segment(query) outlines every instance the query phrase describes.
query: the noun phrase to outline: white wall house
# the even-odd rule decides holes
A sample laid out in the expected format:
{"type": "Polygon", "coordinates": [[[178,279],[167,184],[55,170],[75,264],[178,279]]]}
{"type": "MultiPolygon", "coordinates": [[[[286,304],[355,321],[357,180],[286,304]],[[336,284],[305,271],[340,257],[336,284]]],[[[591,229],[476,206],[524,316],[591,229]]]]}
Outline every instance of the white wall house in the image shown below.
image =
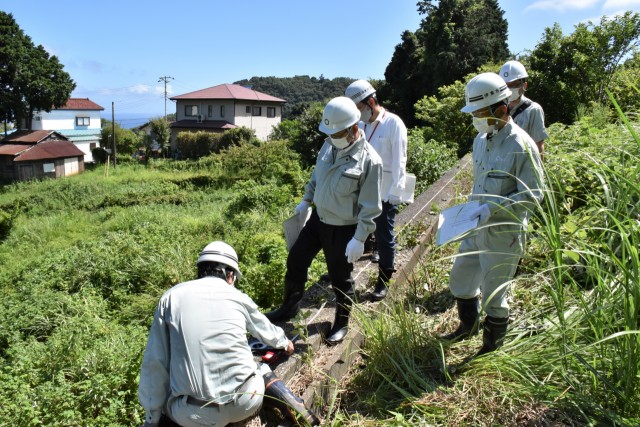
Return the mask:
{"type": "Polygon", "coordinates": [[[266,140],[274,127],[281,122],[282,110],[286,100],[262,93],[243,86],[231,84],[220,85],[173,97],[169,99],[176,101],[176,121],[171,124],[171,147],[175,149],[176,134],[181,131],[200,131],[220,132],[239,127],[246,127],[254,130],[256,135],[259,139],[266,140]]]}
{"type": "Polygon", "coordinates": [[[100,146],[101,123],[100,112],[105,109],[87,98],[69,98],[65,106],[49,111],[51,112],[39,111],[34,112],[32,122],[32,130],[45,130],[56,131],[64,136],[81,150],[85,154],[84,162],[93,162],[91,150],[100,146]]]}

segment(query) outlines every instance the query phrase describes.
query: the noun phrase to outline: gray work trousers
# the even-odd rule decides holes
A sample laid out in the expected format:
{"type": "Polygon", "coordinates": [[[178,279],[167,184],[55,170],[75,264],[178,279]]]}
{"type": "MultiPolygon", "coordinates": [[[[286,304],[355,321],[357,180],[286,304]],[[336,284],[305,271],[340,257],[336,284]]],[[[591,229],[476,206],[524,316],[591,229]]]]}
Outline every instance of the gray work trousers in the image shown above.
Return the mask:
{"type": "Polygon", "coordinates": [[[487,225],[477,230],[476,234],[462,241],[450,275],[449,287],[454,297],[465,299],[473,298],[482,293],[482,307],[488,316],[500,318],[509,317],[509,305],[507,299],[510,281],[514,276],[520,259],[524,251],[525,233],[521,227],[512,225],[487,225]]]}

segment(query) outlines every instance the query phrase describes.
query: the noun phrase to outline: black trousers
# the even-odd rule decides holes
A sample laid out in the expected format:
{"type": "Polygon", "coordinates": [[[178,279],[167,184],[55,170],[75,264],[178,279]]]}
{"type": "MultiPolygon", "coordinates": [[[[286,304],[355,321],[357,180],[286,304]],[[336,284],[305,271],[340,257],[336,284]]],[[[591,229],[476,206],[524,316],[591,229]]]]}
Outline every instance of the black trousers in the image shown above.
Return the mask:
{"type": "Polygon", "coordinates": [[[356,225],[338,226],[323,223],[314,208],[310,217],[290,251],[287,260],[287,271],[285,275],[285,283],[293,290],[303,292],[308,278],[308,269],[316,255],[322,249],[326,260],[328,272],[336,297],[337,301],[342,301],[345,297],[354,298],[354,281],[352,277],[353,265],[347,261],[345,254],[347,244],[354,236],[356,229],[356,225]]]}

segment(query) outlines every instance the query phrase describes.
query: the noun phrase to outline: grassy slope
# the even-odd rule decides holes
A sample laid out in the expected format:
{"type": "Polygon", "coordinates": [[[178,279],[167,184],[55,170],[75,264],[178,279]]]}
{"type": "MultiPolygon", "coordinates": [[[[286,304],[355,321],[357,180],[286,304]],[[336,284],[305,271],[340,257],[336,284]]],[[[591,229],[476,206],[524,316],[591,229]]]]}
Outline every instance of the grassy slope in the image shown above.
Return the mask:
{"type": "Polygon", "coordinates": [[[511,295],[512,321],[506,344],[500,351],[467,364],[461,364],[464,358],[475,353],[482,343],[480,337],[452,345],[437,339],[438,334],[455,328],[457,321],[453,300],[447,290],[448,277],[456,247],[434,248],[422,261],[406,291],[406,301],[388,304],[381,310],[369,313],[365,308],[357,315],[367,338],[363,364],[343,386],[344,392],[331,418],[333,425],[411,426],[416,425],[478,426],[513,425],[611,425],[630,426],[639,424],[640,378],[640,327],[640,263],[637,250],[640,239],[640,171],[639,142],[625,126],[599,125],[586,118],[570,127],[553,126],[545,163],[549,186],[543,212],[531,230],[530,247],[519,274],[513,282],[511,295]]]}

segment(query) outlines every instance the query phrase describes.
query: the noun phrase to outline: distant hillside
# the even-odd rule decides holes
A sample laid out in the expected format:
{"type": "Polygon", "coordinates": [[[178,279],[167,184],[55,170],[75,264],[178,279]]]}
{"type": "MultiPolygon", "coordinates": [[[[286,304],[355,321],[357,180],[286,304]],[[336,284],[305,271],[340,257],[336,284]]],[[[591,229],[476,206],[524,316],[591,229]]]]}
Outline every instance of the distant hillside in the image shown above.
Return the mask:
{"type": "Polygon", "coordinates": [[[284,99],[288,101],[284,108],[283,114],[283,118],[288,118],[291,116],[295,116],[300,112],[303,105],[314,102],[324,102],[336,96],[343,95],[346,87],[356,79],[343,77],[339,77],[332,79],[326,79],[322,75],[318,78],[305,75],[301,76],[287,77],[254,77],[234,82],[236,84],[246,86],[250,86],[255,90],[284,99]]]}

